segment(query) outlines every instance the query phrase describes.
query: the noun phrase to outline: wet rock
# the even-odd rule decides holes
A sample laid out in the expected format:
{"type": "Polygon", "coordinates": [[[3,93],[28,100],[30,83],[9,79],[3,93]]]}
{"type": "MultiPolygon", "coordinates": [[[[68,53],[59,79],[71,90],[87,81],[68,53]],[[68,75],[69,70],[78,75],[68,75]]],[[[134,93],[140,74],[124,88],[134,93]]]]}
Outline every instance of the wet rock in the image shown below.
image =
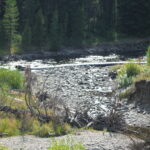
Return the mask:
{"type": "Polygon", "coordinates": [[[111,76],[111,79],[115,79],[117,76],[117,71],[113,71],[109,72],[109,74],[110,78],[111,76]]]}

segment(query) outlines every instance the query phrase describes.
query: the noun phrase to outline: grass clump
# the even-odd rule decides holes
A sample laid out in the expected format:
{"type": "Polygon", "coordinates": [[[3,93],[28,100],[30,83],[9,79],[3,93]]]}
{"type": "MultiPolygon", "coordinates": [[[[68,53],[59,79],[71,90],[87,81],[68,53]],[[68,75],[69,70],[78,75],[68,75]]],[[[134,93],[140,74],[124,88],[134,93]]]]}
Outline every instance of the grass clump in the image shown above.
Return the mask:
{"type": "Polygon", "coordinates": [[[1,68],[0,71],[0,86],[5,86],[3,85],[7,86],[11,89],[19,89],[23,88],[23,76],[19,71],[13,70],[14,71],[7,69],[5,69],[1,68]]]}
{"type": "Polygon", "coordinates": [[[15,134],[15,136],[20,134],[19,128],[20,124],[19,126],[19,121],[17,119],[13,118],[3,118],[1,119],[0,120],[0,133],[7,134],[9,136],[14,136],[15,134]]]}
{"type": "Polygon", "coordinates": [[[65,123],[63,124],[56,124],[58,125],[53,124],[53,128],[56,136],[64,135],[70,132],[71,130],[71,126],[69,124],[65,123]]]}
{"type": "Polygon", "coordinates": [[[33,125],[33,134],[37,136],[44,137],[49,137],[51,135],[55,135],[54,132],[52,125],[52,123],[47,123],[43,124],[40,126],[41,125],[36,122],[37,123],[33,125]]]}
{"type": "Polygon", "coordinates": [[[25,115],[20,121],[20,128],[21,134],[28,134],[35,135],[40,137],[44,137],[57,136],[64,135],[70,132],[71,130],[71,126],[66,123],[62,124],[56,124],[52,121],[48,123],[42,123],[37,120],[34,118],[28,115],[25,115]]]}
{"type": "Polygon", "coordinates": [[[85,150],[85,147],[81,144],[76,144],[72,141],[70,140],[62,140],[58,141],[54,141],[52,142],[52,146],[47,149],[49,150],[85,150]]]}
{"type": "Polygon", "coordinates": [[[127,87],[133,83],[134,76],[135,78],[139,73],[140,75],[141,69],[141,68],[139,64],[131,63],[130,63],[123,65],[123,66],[118,73],[118,76],[117,77],[120,87],[127,87]]]}

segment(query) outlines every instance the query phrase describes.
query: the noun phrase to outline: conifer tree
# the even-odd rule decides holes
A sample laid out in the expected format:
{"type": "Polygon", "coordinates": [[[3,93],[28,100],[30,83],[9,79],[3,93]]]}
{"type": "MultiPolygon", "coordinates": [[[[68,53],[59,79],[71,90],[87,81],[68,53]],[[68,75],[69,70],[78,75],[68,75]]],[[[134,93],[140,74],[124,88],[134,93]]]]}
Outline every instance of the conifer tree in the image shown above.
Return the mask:
{"type": "Polygon", "coordinates": [[[39,10],[36,12],[35,17],[35,22],[34,22],[35,24],[32,28],[32,42],[33,46],[37,48],[38,49],[42,50],[43,46],[44,46],[45,38],[44,39],[45,35],[45,30],[44,21],[44,17],[42,11],[42,10],[40,7],[39,10]]]}
{"type": "Polygon", "coordinates": [[[18,10],[16,0],[6,0],[5,3],[5,12],[3,20],[3,24],[7,38],[7,47],[10,53],[12,53],[16,52],[18,45],[20,41],[20,37],[17,33],[18,21],[18,10]]]}
{"type": "Polygon", "coordinates": [[[54,51],[59,49],[61,46],[61,36],[59,22],[58,10],[56,9],[53,13],[52,22],[51,23],[50,30],[49,41],[50,45],[50,49],[54,50],[54,51]]]}

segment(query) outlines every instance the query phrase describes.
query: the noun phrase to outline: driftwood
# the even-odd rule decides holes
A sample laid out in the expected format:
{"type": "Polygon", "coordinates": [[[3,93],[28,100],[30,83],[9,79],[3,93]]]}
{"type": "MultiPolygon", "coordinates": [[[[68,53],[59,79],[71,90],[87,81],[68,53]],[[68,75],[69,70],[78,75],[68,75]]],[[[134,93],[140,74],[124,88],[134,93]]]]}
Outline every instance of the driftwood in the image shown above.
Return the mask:
{"type": "Polygon", "coordinates": [[[53,117],[42,114],[37,113],[33,114],[30,114],[32,113],[28,110],[26,110],[14,109],[8,106],[0,106],[0,112],[10,113],[15,115],[17,118],[21,118],[25,116],[25,115],[29,115],[35,117],[37,117],[38,120],[42,122],[48,122],[52,120],[52,118],[53,117]]]}
{"type": "Polygon", "coordinates": [[[11,113],[15,115],[15,116],[19,118],[20,117],[22,116],[20,115],[27,113],[28,111],[16,109],[14,109],[8,106],[0,106],[0,111],[3,112],[11,113]]]}
{"type": "Polygon", "coordinates": [[[0,133],[0,137],[8,136],[8,133],[0,133]]]}
{"type": "MultiPolygon", "coordinates": [[[[39,67],[34,68],[30,68],[30,70],[47,70],[53,68],[69,67],[83,66],[87,66],[102,67],[111,66],[118,65],[127,64],[131,62],[123,61],[119,61],[121,62],[108,62],[94,63],[87,63],[73,64],[65,64],[57,65],[46,67],[39,68],[41,67],[37,68],[39,67]]],[[[17,69],[22,71],[26,69],[26,67],[19,65],[17,65],[16,68],[17,69]]],[[[144,64],[147,62],[135,62],[133,63],[140,64],[138,63],[143,64],[144,64]]]]}

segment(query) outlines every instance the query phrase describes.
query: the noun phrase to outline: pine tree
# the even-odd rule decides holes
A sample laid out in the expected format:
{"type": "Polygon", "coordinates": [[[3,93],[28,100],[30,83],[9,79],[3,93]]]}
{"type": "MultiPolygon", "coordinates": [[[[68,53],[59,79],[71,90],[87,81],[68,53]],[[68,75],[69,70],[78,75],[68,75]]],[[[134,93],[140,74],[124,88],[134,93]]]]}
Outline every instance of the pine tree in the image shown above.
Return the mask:
{"type": "Polygon", "coordinates": [[[123,37],[142,37],[149,36],[150,32],[150,1],[144,0],[136,0],[128,1],[130,0],[123,1],[125,0],[120,0],[118,1],[119,5],[119,14],[118,12],[119,18],[119,27],[120,33],[121,33],[123,37]]]}
{"type": "Polygon", "coordinates": [[[27,51],[31,50],[31,37],[32,39],[31,34],[31,29],[29,24],[27,22],[25,26],[24,25],[24,30],[22,34],[22,47],[23,51],[27,51]]]}
{"type": "Polygon", "coordinates": [[[42,50],[44,46],[46,41],[45,38],[46,37],[45,32],[46,31],[45,26],[45,19],[40,2],[39,0],[25,0],[23,4],[24,11],[23,16],[23,24],[22,41],[22,46],[24,51],[33,51],[42,50]]]}
{"type": "Polygon", "coordinates": [[[110,41],[114,40],[114,0],[101,0],[99,4],[100,4],[100,12],[98,18],[98,24],[97,26],[99,37],[103,39],[104,40],[110,40],[110,41]]]}
{"type": "Polygon", "coordinates": [[[3,23],[6,35],[7,35],[7,44],[9,52],[12,53],[16,52],[20,41],[20,37],[17,33],[18,23],[18,10],[16,2],[16,0],[6,0],[5,8],[5,12],[3,20],[3,23]]]}
{"type": "Polygon", "coordinates": [[[84,36],[85,30],[85,26],[84,22],[85,20],[84,16],[85,18],[84,11],[84,0],[78,0],[74,1],[67,2],[69,3],[68,8],[68,20],[67,31],[67,35],[69,43],[71,43],[71,46],[76,46],[78,47],[83,46],[84,42],[84,40],[85,34],[84,36]]]}
{"type": "Polygon", "coordinates": [[[57,9],[53,12],[52,22],[51,23],[50,30],[49,41],[50,45],[50,49],[55,51],[58,50],[61,46],[61,36],[59,22],[58,12],[57,9]]]}
{"type": "Polygon", "coordinates": [[[44,38],[45,36],[45,30],[44,21],[44,17],[42,11],[42,9],[40,8],[35,15],[35,22],[34,22],[35,24],[32,28],[32,45],[37,49],[42,50],[43,47],[45,42],[44,38]]]}

